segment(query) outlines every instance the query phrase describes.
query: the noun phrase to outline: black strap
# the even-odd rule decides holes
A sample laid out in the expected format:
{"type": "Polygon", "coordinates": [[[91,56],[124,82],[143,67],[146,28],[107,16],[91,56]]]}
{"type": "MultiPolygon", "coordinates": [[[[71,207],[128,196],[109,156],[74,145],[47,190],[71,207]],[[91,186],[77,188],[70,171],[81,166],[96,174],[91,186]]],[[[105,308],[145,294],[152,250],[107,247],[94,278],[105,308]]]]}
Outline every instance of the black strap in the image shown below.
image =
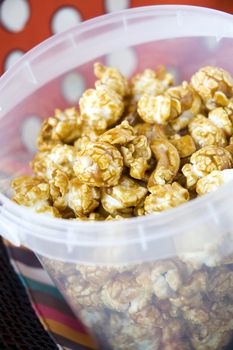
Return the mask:
{"type": "Polygon", "coordinates": [[[9,261],[7,253],[1,238],[0,239],[0,350],[59,350],[48,334],[44,329],[38,319],[30,303],[27,295],[19,279],[9,261]]]}

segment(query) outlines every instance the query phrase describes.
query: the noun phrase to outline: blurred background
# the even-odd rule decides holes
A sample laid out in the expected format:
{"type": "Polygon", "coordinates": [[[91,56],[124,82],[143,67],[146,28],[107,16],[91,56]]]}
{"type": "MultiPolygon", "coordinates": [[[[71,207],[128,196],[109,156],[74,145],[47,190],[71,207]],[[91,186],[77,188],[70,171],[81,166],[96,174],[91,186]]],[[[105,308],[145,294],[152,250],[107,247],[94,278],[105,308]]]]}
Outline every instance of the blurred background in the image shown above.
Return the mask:
{"type": "MultiPolygon", "coordinates": [[[[226,12],[233,13],[233,2],[230,0],[199,0],[193,1],[177,0],[163,1],[149,0],[56,0],[0,0],[0,75],[18,60],[23,54],[36,45],[50,36],[63,31],[73,26],[82,21],[111,12],[139,6],[169,4],[176,4],[202,6],[220,10],[226,12]]],[[[114,57],[112,62],[114,65],[114,57]]]]}

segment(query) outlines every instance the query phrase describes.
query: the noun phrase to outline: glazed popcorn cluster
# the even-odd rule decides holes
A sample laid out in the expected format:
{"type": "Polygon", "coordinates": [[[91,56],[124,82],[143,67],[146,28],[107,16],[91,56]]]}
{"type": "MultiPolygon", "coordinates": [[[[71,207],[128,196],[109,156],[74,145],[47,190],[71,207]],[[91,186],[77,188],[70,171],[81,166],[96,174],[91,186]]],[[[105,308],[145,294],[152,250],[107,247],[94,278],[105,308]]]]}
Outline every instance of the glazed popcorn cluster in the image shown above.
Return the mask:
{"type": "Polygon", "coordinates": [[[44,120],[38,139],[38,152],[30,164],[36,176],[24,176],[13,181],[12,186],[15,193],[13,199],[17,203],[31,208],[37,212],[63,218],[81,220],[110,220],[157,213],[182,204],[189,200],[212,191],[233,178],[233,80],[229,73],[220,68],[206,66],[192,76],[189,83],[185,81],[180,85],[174,86],[174,77],[162,66],[155,71],[148,69],[134,76],[130,82],[115,68],[106,67],[99,63],[95,63],[94,70],[97,80],[94,88],[86,90],[81,97],[78,108],[69,108],[63,111],[56,109],[53,117],[44,120]]]}
{"type": "MultiPolygon", "coordinates": [[[[113,220],[158,213],[185,203],[194,198],[215,190],[233,178],[233,78],[221,68],[209,67],[202,68],[192,76],[190,81],[174,87],[174,77],[161,66],[155,71],[148,69],[136,75],[130,82],[116,69],[96,63],[93,68],[97,79],[95,87],[84,92],[79,102],[79,108],[69,108],[64,111],[56,110],[54,116],[44,120],[38,139],[39,151],[31,163],[35,176],[25,176],[13,181],[12,186],[15,192],[13,200],[40,213],[76,220],[113,220]]],[[[59,286],[77,314],[94,335],[101,350],[223,350],[233,337],[233,257],[225,247],[233,243],[231,233],[218,237],[204,228],[196,237],[191,227],[177,242],[177,256],[159,260],[134,264],[104,265],[64,262],[46,257],[40,258],[59,286]]]]}
{"type": "Polygon", "coordinates": [[[197,259],[192,259],[186,256],[133,265],[105,266],[88,265],[62,262],[43,257],[42,261],[55,280],[76,313],[90,330],[94,336],[101,350],[223,350],[233,338],[233,257],[223,258],[210,251],[197,259]]]}

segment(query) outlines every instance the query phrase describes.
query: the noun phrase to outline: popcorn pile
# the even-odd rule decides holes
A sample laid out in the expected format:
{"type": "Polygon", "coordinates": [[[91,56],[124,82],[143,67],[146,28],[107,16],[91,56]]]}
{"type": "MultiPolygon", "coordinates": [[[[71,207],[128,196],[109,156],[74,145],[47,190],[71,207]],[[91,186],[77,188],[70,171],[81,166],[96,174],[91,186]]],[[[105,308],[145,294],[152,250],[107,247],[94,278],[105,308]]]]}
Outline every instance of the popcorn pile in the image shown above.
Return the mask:
{"type": "MultiPolygon", "coordinates": [[[[233,178],[233,78],[221,68],[204,67],[192,76],[190,83],[186,82],[173,87],[174,77],[162,67],[155,71],[148,69],[134,77],[130,83],[115,69],[96,63],[93,69],[98,80],[95,84],[95,89],[86,90],[79,101],[79,108],[70,108],[63,111],[55,110],[55,115],[44,121],[38,140],[39,151],[30,164],[36,176],[25,176],[13,181],[12,186],[15,192],[13,200],[38,212],[73,220],[113,220],[158,213],[184,203],[194,198],[215,190],[233,178]]],[[[46,268],[60,287],[73,309],[91,331],[101,350],[223,350],[233,337],[233,255],[227,254],[226,245],[232,245],[233,236],[229,233],[218,237],[203,226],[203,231],[196,236],[191,228],[181,237],[174,237],[174,242],[177,246],[177,256],[161,260],[131,264],[111,265],[101,265],[66,262],[40,257],[46,268]],[[181,246],[189,248],[183,252],[178,251],[181,246]]]]}
{"type": "Polygon", "coordinates": [[[79,220],[110,220],[157,213],[179,205],[189,200],[214,190],[233,178],[233,80],[229,73],[220,68],[206,66],[192,76],[190,83],[184,81],[181,85],[173,86],[174,78],[162,65],[155,71],[148,69],[134,77],[130,82],[115,68],[106,67],[99,63],[94,64],[94,73],[98,79],[95,84],[95,88],[86,90],[80,99],[78,108],[69,108],[63,111],[56,109],[54,116],[44,120],[38,139],[39,151],[31,162],[31,166],[36,176],[25,176],[13,181],[12,186],[15,192],[13,199],[17,203],[28,207],[39,213],[45,213],[52,216],[79,220]]]}

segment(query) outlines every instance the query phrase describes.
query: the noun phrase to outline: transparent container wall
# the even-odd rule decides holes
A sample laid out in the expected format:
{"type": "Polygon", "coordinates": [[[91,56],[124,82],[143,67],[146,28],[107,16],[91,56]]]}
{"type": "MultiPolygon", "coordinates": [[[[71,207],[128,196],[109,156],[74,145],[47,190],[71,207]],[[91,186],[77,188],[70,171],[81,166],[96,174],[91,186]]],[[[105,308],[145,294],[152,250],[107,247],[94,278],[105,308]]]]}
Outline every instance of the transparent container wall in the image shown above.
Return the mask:
{"type": "MultiPolygon", "coordinates": [[[[32,173],[28,165],[36,150],[36,139],[42,120],[47,117],[53,114],[55,108],[64,108],[78,104],[78,100],[83,90],[93,86],[95,79],[93,73],[93,62],[98,61],[120,68],[123,73],[130,77],[134,74],[146,68],[150,68],[155,69],[158,65],[163,64],[171,71],[175,74],[177,83],[184,79],[188,80],[193,73],[202,66],[207,65],[217,65],[233,72],[232,56],[233,52],[233,39],[223,39],[219,40],[215,37],[204,37],[202,38],[180,38],[155,41],[126,48],[116,51],[108,53],[91,61],[75,67],[71,57],[67,56],[65,59],[72,61],[70,65],[74,68],[59,75],[59,71],[52,74],[57,77],[51,81],[49,80],[50,72],[48,69],[48,83],[35,90],[35,87],[39,81],[40,74],[45,73],[38,71],[35,78],[33,74],[30,78],[30,70],[19,79],[19,87],[11,86],[12,91],[9,95],[10,100],[14,95],[16,100],[19,93],[19,89],[23,86],[25,80],[31,79],[30,82],[34,88],[35,92],[19,103],[4,116],[4,106],[1,112],[4,117],[1,119],[0,136],[1,143],[0,152],[0,191],[9,196],[10,196],[9,184],[11,179],[22,174],[27,174],[32,173]]],[[[59,62],[56,62],[56,66],[59,67],[59,62]]],[[[60,60],[65,60],[62,56],[60,60]]],[[[15,104],[14,99],[11,104],[15,104]]],[[[46,53],[49,57],[50,52],[46,53]]],[[[51,52],[51,57],[54,53],[55,52],[51,52]]],[[[2,101],[3,106],[5,101],[2,101]]]]}
{"type": "Polygon", "coordinates": [[[53,278],[75,313],[83,322],[90,331],[101,350],[213,350],[232,349],[233,341],[233,256],[227,256],[222,259],[214,249],[200,254],[186,254],[163,260],[132,265],[114,266],[105,266],[85,265],[78,263],[68,263],[41,257],[42,262],[53,278]]]}

